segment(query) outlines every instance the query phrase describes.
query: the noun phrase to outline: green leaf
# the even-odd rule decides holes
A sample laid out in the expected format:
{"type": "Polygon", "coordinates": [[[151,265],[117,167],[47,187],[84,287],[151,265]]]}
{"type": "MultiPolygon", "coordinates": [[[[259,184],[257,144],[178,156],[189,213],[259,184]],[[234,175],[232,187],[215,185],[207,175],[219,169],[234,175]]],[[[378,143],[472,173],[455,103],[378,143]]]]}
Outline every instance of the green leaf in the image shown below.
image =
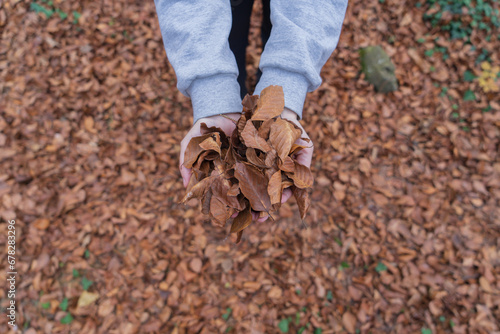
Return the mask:
{"type": "Polygon", "coordinates": [[[77,278],[81,276],[80,275],[77,269],[73,269],[72,272],[73,278],[77,278]]]}
{"type": "Polygon", "coordinates": [[[84,256],[86,259],[89,259],[90,255],[90,253],[88,249],[86,251],[85,249],[84,256]]]}
{"type": "Polygon", "coordinates": [[[445,322],[446,320],[447,319],[443,316],[440,316],[439,318],[440,322],[445,322]]]}
{"type": "Polygon", "coordinates": [[[332,301],[333,299],[333,295],[331,290],[328,290],[327,293],[326,298],[328,301],[332,301]]]}
{"type": "Polygon", "coordinates": [[[296,289],[295,292],[299,297],[301,294],[301,290],[300,289],[296,289]]]}
{"type": "Polygon", "coordinates": [[[297,333],[300,334],[302,334],[306,328],[304,326],[300,327],[300,328],[297,333]]]}
{"type": "Polygon", "coordinates": [[[350,267],[349,263],[346,262],[346,261],[342,261],[344,262],[341,262],[341,267],[345,269],[350,267]]]}
{"type": "Polygon", "coordinates": [[[295,324],[298,325],[299,325],[300,321],[300,312],[296,312],[295,324]]]}
{"type": "Polygon", "coordinates": [[[454,321],[450,319],[449,323],[451,328],[453,328],[455,325],[454,321]]]}
{"type": "Polygon", "coordinates": [[[386,271],[388,269],[386,265],[384,263],[380,262],[379,262],[376,267],[375,269],[377,273],[379,273],[383,271],[386,271]]]}
{"type": "Polygon", "coordinates": [[[469,82],[473,81],[476,77],[471,71],[467,70],[464,73],[464,81],[469,82]]]}
{"type": "Polygon", "coordinates": [[[64,317],[60,320],[61,325],[62,324],[70,324],[73,320],[73,318],[71,314],[69,313],[64,317]]]}
{"type": "Polygon", "coordinates": [[[77,24],[78,23],[78,19],[81,17],[81,13],[77,12],[78,11],[73,11],[72,13],[74,18],[73,20],[73,24],[77,24]]]}
{"type": "Polygon", "coordinates": [[[453,110],[457,110],[458,109],[458,105],[457,104],[453,104],[452,107],[453,110]]]}
{"type": "Polygon", "coordinates": [[[420,43],[424,43],[425,42],[425,38],[420,38],[416,40],[418,41],[416,42],[420,43]]]}
{"type": "Polygon", "coordinates": [[[46,303],[42,303],[42,305],[41,305],[43,309],[49,309],[50,305],[50,302],[44,302],[46,303]]]}
{"type": "Polygon", "coordinates": [[[340,246],[342,246],[342,242],[340,238],[336,237],[335,236],[334,241],[340,246]]]}
{"type": "Polygon", "coordinates": [[[81,286],[82,284],[83,289],[87,291],[89,288],[93,283],[93,282],[89,280],[85,277],[83,277],[81,281],[81,286]]]}
{"type": "Polygon", "coordinates": [[[226,310],[226,311],[222,316],[222,318],[226,321],[228,320],[232,312],[232,309],[228,307],[226,310]]]}
{"type": "Polygon", "coordinates": [[[475,101],[476,97],[474,92],[471,90],[467,90],[464,95],[463,100],[466,101],[475,101]]]}
{"type": "Polygon", "coordinates": [[[66,311],[68,307],[68,298],[64,298],[62,302],[60,303],[59,307],[60,307],[62,311],[66,311]]]}
{"type": "Polygon", "coordinates": [[[288,333],[289,329],[289,320],[287,319],[283,319],[279,322],[278,327],[282,333],[288,333]]]}
{"type": "Polygon", "coordinates": [[[429,49],[431,50],[426,50],[424,54],[425,54],[425,56],[429,57],[433,56],[435,50],[433,49],[429,49]]]}
{"type": "Polygon", "coordinates": [[[314,334],[322,334],[322,329],[321,328],[317,328],[314,330],[314,334]]]}
{"type": "Polygon", "coordinates": [[[422,328],[421,333],[424,334],[432,334],[432,330],[427,328],[422,328]]]}
{"type": "Polygon", "coordinates": [[[62,20],[65,20],[68,16],[68,14],[59,9],[56,9],[56,11],[62,20]]]}
{"type": "Polygon", "coordinates": [[[451,115],[451,117],[456,119],[457,118],[459,117],[459,113],[457,112],[453,112],[451,115]]]}
{"type": "Polygon", "coordinates": [[[36,12],[37,13],[44,13],[46,17],[46,18],[50,18],[53,15],[54,11],[46,8],[37,3],[33,2],[30,5],[30,9],[36,12]]]}

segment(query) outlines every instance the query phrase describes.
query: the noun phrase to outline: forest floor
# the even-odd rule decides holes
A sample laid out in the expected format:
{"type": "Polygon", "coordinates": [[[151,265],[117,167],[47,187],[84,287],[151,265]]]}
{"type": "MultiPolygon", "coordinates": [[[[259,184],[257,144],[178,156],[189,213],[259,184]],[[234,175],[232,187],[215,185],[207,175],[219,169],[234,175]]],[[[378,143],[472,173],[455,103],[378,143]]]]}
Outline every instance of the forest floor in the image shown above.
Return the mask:
{"type": "MultiPolygon", "coordinates": [[[[498,1],[491,2],[490,10],[480,1],[486,20],[456,22],[442,1],[350,1],[339,45],[322,70],[323,84],[306,98],[303,124],[314,143],[312,206],[303,226],[294,199],[282,206],[276,221],[249,225],[239,245],[234,245],[235,236],[207,221],[194,200],[185,205],[178,204],[184,193],[178,166],[179,143],[193,122],[189,100],[177,91],[175,74],[166,57],[153,1],[31,1],[0,0],[0,245],[7,250],[7,220],[16,220],[16,299],[18,332],[28,333],[423,333],[500,333],[500,105],[498,97],[499,29],[490,24],[498,13],[498,1]],[[400,89],[390,94],[378,94],[360,73],[359,48],[380,44],[394,61],[400,89]],[[468,31],[460,25],[479,27],[468,31]]],[[[255,74],[259,59],[259,3],[252,21],[248,65],[249,75],[255,74]]],[[[2,314],[8,304],[7,290],[1,283],[0,300],[2,314]]],[[[2,252],[0,281],[6,282],[7,254],[2,252]]],[[[7,316],[0,316],[0,332],[7,333],[7,316]]]]}

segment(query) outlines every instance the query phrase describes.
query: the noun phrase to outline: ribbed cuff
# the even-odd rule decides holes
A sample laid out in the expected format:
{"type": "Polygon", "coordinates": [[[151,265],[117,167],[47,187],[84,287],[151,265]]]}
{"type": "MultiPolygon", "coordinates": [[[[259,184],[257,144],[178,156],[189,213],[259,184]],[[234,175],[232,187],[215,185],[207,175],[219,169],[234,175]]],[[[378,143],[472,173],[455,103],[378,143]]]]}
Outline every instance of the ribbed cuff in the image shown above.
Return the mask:
{"type": "Polygon", "coordinates": [[[220,114],[233,113],[237,113],[242,111],[239,85],[234,75],[215,75],[213,76],[196,79],[187,90],[192,102],[194,123],[201,118],[208,117],[220,114]]]}
{"type": "Polygon", "coordinates": [[[295,112],[299,117],[301,119],[305,99],[308,89],[309,84],[306,78],[300,74],[276,68],[264,68],[262,71],[262,75],[256,87],[254,94],[258,96],[263,89],[271,85],[278,85],[283,87],[284,94],[285,106],[295,112]]]}

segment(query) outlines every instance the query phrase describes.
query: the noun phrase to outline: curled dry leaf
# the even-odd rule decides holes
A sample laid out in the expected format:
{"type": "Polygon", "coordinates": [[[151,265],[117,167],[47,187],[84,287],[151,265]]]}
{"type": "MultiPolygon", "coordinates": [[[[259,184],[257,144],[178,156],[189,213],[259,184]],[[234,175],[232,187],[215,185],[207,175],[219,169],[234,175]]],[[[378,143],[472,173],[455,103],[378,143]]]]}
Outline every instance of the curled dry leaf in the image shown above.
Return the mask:
{"type": "Polygon", "coordinates": [[[293,187],[292,191],[294,198],[295,198],[298,205],[301,218],[302,219],[304,219],[310,205],[310,200],[309,195],[306,189],[302,189],[295,187],[293,187]]]}
{"type": "Polygon", "coordinates": [[[260,99],[258,100],[257,105],[255,112],[252,117],[253,120],[263,120],[263,121],[279,116],[282,112],[284,108],[284,95],[283,90],[281,86],[269,86],[261,92],[260,99]]]}
{"type": "Polygon", "coordinates": [[[247,147],[252,148],[258,149],[264,152],[270,152],[271,148],[264,138],[260,137],[257,130],[251,121],[247,122],[241,135],[244,142],[247,147]]]}
{"type": "Polygon", "coordinates": [[[281,192],[282,194],[281,184],[282,182],[281,171],[279,170],[273,174],[269,180],[268,189],[268,191],[270,199],[272,205],[277,204],[281,202],[281,192]]]}
{"type": "Polygon", "coordinates": [[[298,128],[292,123],[286,120],[279,118],[271,126],[270,137],[269,139],[273,148],[275,148],[281,160],[284,161],[289,154],[292,146],[302,133],[302,130],[298,128]]]}
{"type": "Polygon", "coordinates": [[[237,233],[241,231],[247,227],[252,221],[252,217],[250,207],[247,207],[246,209],[240,212],[239,213],[237,217],[235,217],[231,227],[231,233],[237,233]]]}
{"type": "Polygon", "coordinates": [[[283,90],[278,86],[270,86],[262,91],[261,96],[246,96],[242,103],[243,111],[233,133],[229,136],[217,127],[209,127],[203,123],[200,128],[202,135],[191,139],[186,149],[184,166],[194,170],[182,202],[195,198],[200,199],[202,212],[210,217],[216,225],[223,227],[235,215],[230,231],[237,234],[237,243],[241,240],[243,230],[251,224],[253,217],[265,217],[280,208],[282,193],[285,188],[291,188],[298,204],[301,217],[304,218],[310,203],[307,191],[313,184],[313,177],[309,168],[299,164],[293,160],[294,154],[305,148],[301,143],[302,130],[290,121],[279,117],[284,109],[283,90]],[[252,210],[256,211],[256,215],[252,214],[252,210]]]}
{"type": "Polygon", "coordinates": [[[313,176],[309,168],[296,162],[295,161],[294,172],[292,173],[288,173],[288,176],[293,180],[296,187],[303,189],[312,187],[313,181],[313,176]]]}
{"type": "Polygon", "coordinates": [[[239,182],[241,191],[249,201],[252,208],[256,211],[270,211],[270,199],[267,190],[267,180],[264,174],[261,173],[257,167],[244,163],[236,163],[235,170],[235,176],[239,182]]]}

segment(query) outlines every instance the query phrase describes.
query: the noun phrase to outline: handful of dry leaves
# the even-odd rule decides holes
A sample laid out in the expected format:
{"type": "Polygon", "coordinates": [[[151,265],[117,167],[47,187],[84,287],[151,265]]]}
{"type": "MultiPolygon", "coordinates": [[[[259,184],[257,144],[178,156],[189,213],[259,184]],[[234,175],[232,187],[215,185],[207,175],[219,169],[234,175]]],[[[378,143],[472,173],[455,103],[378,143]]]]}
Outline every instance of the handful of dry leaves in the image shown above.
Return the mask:
{"type": "MultiPolygon", "coordinates": [[[[232,219],[231,233],[237,233],[237,242],[240,241],[243,231],[252,221],[251,210],[269,215],[280,208],[283,189],[290,187],[299,207],[301,218],[304,219],[310,203],[307,188],[312,187],[313,177],[310,169],[294,160],[294,156],[306,146],[296,144],[297,139],[301,138],[302,130],[291,122],[280,117],[285,105],[282,86],[270,86],[262,91],[260,97],[247,95],[242,102],[243,111],[230,138],[219,127],[208,127],[205,123],[200,124],[202,135],[191,139],[185,153],[184,167],[193,169],[193,174],[187,187],[187,192],[181,202],[183,203],[193,198],[201,199],[203,213],[208,215],[218,225],[222,227],[232,219]]],[[[310,142],[306,137],[301,139],[310,142]]]]}

